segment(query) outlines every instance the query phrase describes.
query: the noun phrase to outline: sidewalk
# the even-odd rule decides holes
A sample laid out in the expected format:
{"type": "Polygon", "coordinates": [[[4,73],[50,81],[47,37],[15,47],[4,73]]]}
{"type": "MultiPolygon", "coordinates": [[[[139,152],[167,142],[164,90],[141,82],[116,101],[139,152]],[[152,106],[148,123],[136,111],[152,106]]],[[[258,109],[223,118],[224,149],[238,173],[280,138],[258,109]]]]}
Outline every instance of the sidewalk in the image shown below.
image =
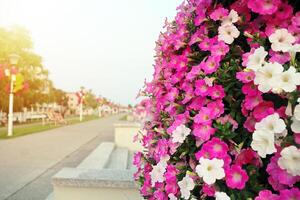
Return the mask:
{"type": "MultiPolygon", "coordinates": [[[[59,128],[43,132],[44,133],[34,134],[9,140],[4,140],[0,141],[0,200],[11,199],[17,199],[22,200],[23,195],[22,192],[27,191],[27,195],[31,193],[40,192],[36,190],[30,191],[26,187],[42,178],[46,178],[43,183],[47,185],[46,193],[48,192],[50,184],[50,178],[54,168],[57,170],[67,164],[68,157],[72,157],[74,166],[85,156],[79,151],[75,152],[86,145],[86,149],[90,149],[87,144],[92,144],[95,146],[103,140],[113,140],[113,124],[121,117],[118,115],[88,122],[59,128]],[[22,194],[20,198],[17,198],[18,194],[22,194]],[[97,143],[92,141],[97,139],[97,143]]],[[[23,200],[44,200],[42,199],[28,198],[29,196],[23,200]]],[[[41,194],[46,196],[46,194],[41,194]]]]}

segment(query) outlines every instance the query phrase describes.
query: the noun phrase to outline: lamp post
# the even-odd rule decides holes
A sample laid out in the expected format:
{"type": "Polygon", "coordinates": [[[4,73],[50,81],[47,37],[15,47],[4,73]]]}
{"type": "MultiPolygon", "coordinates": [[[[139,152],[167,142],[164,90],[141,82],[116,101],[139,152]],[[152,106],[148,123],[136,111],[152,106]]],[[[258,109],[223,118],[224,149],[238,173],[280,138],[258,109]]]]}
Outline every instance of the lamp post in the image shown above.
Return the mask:
{"type": "MultiPolygon", "coordinates": [[[[11,72],[9,73],[10,79],[10,85],[9,102],[9,106],[8,123],[8,135],[9,137],[13,135],[13,115],[14,97],[14,83],[16,80],[16,75],[11,72]]],[[[13,68],[18,63],[19,57],[17,54],[13,54],[9,56],[9,60],[12,67],[13,68]]]]}
{"type": "Polygon", "coordinates": [[[84,87],[81,87],[80,91],[76,93],[77,97],[79,101],[78,104],[79,102],[78,106],[79,104],[79,121],[81,122],[83,119],[83,103],[85,96],[85,92],[86,94],[84,87]]]}

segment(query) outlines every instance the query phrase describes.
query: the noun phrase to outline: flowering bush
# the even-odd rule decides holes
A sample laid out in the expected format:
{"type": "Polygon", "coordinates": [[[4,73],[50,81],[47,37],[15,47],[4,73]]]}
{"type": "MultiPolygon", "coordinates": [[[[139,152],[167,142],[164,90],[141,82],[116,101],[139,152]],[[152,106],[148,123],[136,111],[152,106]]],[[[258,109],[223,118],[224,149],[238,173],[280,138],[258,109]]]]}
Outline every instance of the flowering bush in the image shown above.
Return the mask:
{"type": "Polygon", "coordinates": [[[295,10],[300,7],[298,1],[269,0],[189,0],[178,7],[178,14],[173,22],[166,22],[166,31],[160,35],[156,49],[155,71],[152,82],[146,84],[145,93],[149,97],[151,121],[145,123],[146,134],[141,138],[146,151],[135,154],[134,164],[139,168],[134,177],[141,186],[140,193],[147,199],[210,199],[225,200],[230,199],[283,200],[300,199],[300,86],[300,56],[296,53],[300,52],[300,13],[295,10]]]}

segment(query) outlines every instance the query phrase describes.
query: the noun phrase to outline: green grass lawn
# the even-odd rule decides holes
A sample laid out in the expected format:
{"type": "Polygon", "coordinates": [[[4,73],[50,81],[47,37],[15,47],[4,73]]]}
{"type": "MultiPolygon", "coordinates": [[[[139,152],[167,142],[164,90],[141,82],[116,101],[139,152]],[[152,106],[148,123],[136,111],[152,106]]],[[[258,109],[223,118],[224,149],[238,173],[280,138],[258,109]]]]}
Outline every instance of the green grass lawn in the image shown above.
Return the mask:
{"type": "MultiPolygon", "coordinates": [[[[39,123],[35,123],[23,125],[15,126],[14,128],[14,132],[12,137],[8,137],[7,134],[7,127],[5,128],[1,128],[0,131],[0,139],[8,139],[22,136],[36,133],[40,132],[57,128],[64,126],[67,126],[65,125],[56,125],[56,127],[52,121],[51,123],[47,122],[44,126],[41,122],[39,123]]],[[[79,117],[73,118],[67,118],[68,124],[66,125],[73,125],[71,124],[81,123],[78,118],[79,117]]],[[[83,120],[83,122],[90,121],[95,119],[99,119],[99,117],[97,116],[85,116],[83,120]]]]}

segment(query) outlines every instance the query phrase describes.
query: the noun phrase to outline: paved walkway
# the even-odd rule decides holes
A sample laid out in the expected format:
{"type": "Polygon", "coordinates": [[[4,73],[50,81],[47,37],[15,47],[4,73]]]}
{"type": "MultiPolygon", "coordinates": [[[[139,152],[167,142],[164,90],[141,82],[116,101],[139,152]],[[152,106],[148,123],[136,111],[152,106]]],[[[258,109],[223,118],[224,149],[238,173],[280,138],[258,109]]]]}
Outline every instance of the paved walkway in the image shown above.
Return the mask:
{"type": "Polygon", "coordinates": [[[39,133],[13,139],[0,141],[0,200],[44,200],[52,189],[50,180],[53,175],[63,167],[76,167],[97,145],[103,141],[109,141],[113,140],[113,123],[118,120],[121,116],[113,116],[84,123],[64,127],[39,133]]]}

